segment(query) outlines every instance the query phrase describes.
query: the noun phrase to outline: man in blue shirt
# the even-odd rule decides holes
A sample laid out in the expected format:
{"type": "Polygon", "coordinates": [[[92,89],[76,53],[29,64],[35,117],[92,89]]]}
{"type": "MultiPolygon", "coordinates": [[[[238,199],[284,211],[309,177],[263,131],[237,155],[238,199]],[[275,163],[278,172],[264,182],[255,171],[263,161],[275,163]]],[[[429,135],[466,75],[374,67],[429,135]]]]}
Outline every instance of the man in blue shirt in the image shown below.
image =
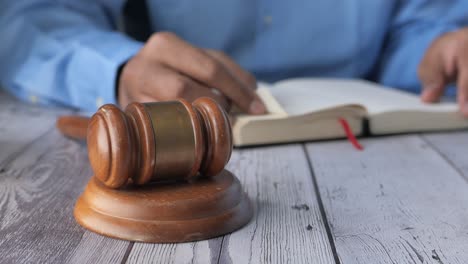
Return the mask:
{"type": "Polygon", "coordinates": [[[252,114],[264,113],[265,109],[254,92],[256,84],[255,78],[266,81],[274,81],[285,78],[311,76],[350,78],[368,78],[388,85],[415,92],[422,91],[423,101],[436,101],[444,91],[445,86],[453,82],[457,83],[457,96],[461,112],[468,117],[468,31],[460,28],[467,22],[468,0],[297,0],[293,1],[257,0],[200,0],[194,1],[146,0],[150,28],[153,33],[146,42],[140,42],[118,31],[125,0],[28,0],[18,1],[0,0],[0,77],[1,85],[19,97],[33,102],[68,105],[92,112],[103,103],[118,103],[125,105],[132,101],[149,101],[166,100],[181,97],[191,100],[200,96],[210,96],[225,106],[233,102],[252,114]]]}

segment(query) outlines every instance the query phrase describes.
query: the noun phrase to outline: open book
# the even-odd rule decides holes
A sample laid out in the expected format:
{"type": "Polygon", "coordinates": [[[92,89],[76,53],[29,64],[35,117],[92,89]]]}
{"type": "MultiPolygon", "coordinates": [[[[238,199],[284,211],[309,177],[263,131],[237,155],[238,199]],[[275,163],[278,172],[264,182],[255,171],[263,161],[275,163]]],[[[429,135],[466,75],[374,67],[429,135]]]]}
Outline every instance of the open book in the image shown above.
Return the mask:
{"type": "Polygon", "coordinates": [[[346,120],[355,135],[363,135],[368,133],[376,135],[396,133],[417,132],[468,128],[468,120],[459,115],[457,103],[449,102],[426,104],[421,102],[419,96],[379,85],[371,82],[360,80],[334,79],[291,79],[271,85],[259,84],[258,93],[266,105],[269,113],[261,116],[239,115],[235,116],[233,125],[234,145],[239,146],[338,138],[346,137],[345,132],[338,120],[342,118],[346,120]]]}

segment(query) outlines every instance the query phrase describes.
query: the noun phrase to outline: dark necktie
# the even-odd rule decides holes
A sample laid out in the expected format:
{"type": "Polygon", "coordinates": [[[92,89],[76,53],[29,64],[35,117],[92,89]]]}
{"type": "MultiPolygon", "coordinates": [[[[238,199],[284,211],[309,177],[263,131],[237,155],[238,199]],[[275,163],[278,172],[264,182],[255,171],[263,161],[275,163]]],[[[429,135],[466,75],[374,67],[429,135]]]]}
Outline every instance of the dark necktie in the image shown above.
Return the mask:
{"type": "Polygon", "coordinates": [[[149,37],[151,33],[150,21],[146,3],[146,0],[127,0],[123,10],[124,24],[124,29],[126,33],[137,40],[142,41],[146,41],[149,37]]]}

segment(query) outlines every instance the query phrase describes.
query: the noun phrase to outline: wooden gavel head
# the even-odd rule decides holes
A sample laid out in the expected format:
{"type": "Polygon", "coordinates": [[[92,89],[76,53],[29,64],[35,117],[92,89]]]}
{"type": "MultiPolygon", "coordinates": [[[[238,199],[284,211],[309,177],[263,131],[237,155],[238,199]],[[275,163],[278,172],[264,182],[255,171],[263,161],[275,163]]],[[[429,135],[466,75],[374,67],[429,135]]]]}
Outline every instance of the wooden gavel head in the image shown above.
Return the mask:
{"type": "Polygon", "coordinates": [[[89,124],[87,138],[89,159],[96,177],[107,186],[111,188],[119,188],[130,182],[139,185],[154,181],[186,179],[190,180],[199,176],[212,177],[221,172],[229,160],[232,150],[232,139],[230,123],[226,113],[215,101],[209,98],[200,98],[191,104],[182,99],[176,101],[149,103],[133,103],[127,106],[124,112],[114,105],[103,105],[93,116],[89,124]]]}

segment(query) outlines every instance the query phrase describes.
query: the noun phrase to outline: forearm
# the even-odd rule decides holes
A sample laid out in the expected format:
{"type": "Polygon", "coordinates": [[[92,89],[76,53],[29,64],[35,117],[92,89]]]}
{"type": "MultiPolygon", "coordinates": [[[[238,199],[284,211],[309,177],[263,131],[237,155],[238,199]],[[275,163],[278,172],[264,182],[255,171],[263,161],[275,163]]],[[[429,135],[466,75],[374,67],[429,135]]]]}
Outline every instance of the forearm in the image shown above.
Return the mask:
{"type": "Polygon", "coordinates": [[[418,66],[422,59],[426,51],[430,45],[436,38],[445,33],[457,29],[457,27],[453,25],[434,25],[432,26],[427,26],[425,29],[422,27],[418,29],[414,28],[409,30],[404,34],[411,35],[411,37],[396,36],[392,39],[389,40],[379,64],[378,69],[377,81],[387,86],[398,88],[413,92],[419,92],[421,88],[417,73],[418,66]]]}
{"type": "Polygon", "coordinates": [[[456,30],[462,25],[464,16],[463,13],[468,12],[468,2],[461,0],[450,1],[440,0],[421,0],[417,1],[413,0],[400,1],[396,8],[394,17],[389,26],[389,31],[386,42],[382,50],[382,55],[377,66],[376,79],[383,84],[416,92],[420,91],[421,86],[418,78],[417,71],[419,65],[426,51],[434,40],[445,33],[456,30]]]}
{"type": "Polygon", "coordinates": [[[139,50],[142,44],[131,39],[116,31],[115,22],[108,15],[103,6],[99,6],[99,1],[84,3],[80,1],[69,4],[59,4],[55,1],[37,1],[33,4],[29,2],[16,4],[11,4],[2,17],[0,32],[3,42],[0,48],[0,56],[4,62],[0,65],[0,79],[3,86],[23,99],[31,99],[44,103],[63,104],[91,111],[95,110],[98,103],[115,103],[115,82],[117,70],[120,65],[139,50]]]}

